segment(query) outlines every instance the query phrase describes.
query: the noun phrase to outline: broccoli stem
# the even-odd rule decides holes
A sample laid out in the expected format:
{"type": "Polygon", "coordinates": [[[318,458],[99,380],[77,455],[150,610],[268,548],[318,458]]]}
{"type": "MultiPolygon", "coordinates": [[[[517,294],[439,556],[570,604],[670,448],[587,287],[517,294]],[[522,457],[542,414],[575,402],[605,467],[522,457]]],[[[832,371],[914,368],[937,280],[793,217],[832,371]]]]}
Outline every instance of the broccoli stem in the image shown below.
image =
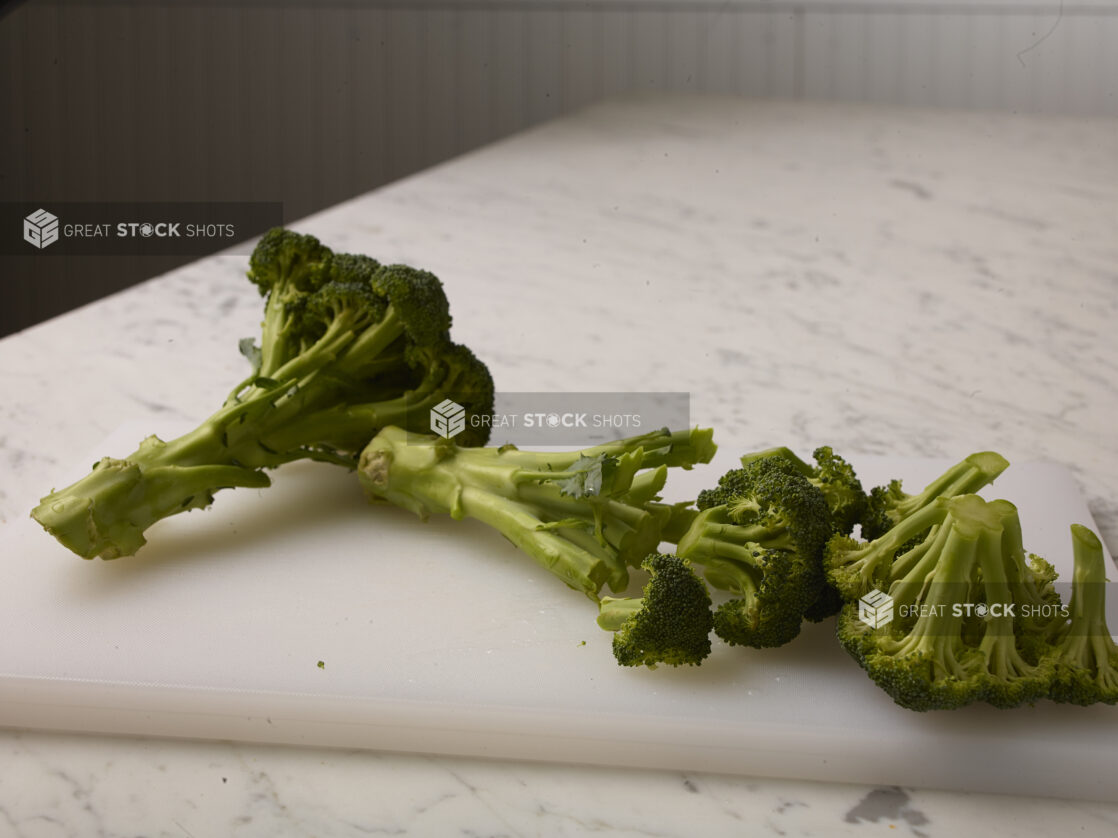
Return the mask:
{"type": "Polygon", "coordinates": [[[32,517],[69,549],[85,558],[99,557],[110,559],[132,554],[146,543],[143,533],[152,523],[179,512],[208,506],[219,489],[237,487],[264,488],[270,485],[269,476],[255,469],[233,464],[188,464],[205,458],[204,433],[194,432],[168,444],[150,436],[128,460],[101,459],[89,474],[66,489],[48,494],[32,512],[32,517]]]}
{"type": "Polygon", "coordinates": [[[1106,563],[1100,540],[1091,530],[1079,524],[1071,525],[1074,565],[1073,588],[1069,606],[1070,621],[1064,629],[1060,650],[1060,662],[1074,667],[1095,672],[1100,688],[1113,692],[1118,689],[1118,671],[1114,664],[1116,657],[1115,645],[1106,621],[1105,603],[1106,585],[1106,563]]]}
{"type": "Polygon", "coordinates": [[[1008,460],[995,452],[988,451],[972,454],[939,476],[920,493],[905,499],[897,505],[897,512],[902,518],[931,503],[938,497],[972,494],[990,483],[1008,467],[1008,460]]]}
{"type": "Polygon", "coordinates": [[[953,607],[960,600],[959,591],[961,583],[970,578],[977,559],[978,532],[965,532],[955,523],[949,529],[933,578],[929,582],[919,615],[913,628],[899,640],[889,637],[881,639],[879,646],[884,653],[901,657],[916,656],[925,657],[936,678],[947,676],[965,678],[967,674],[955,651],[961,646],[961,626],[964,616],[953,607]]]}
{"type": "MultiPolygon", "coordinates": [[[[459,448],[452,441],[414,435],[390,426],[377,435],[362,454],[359,469],[360,479],[372,496],[386,499],[425,518],[432,514],[447,514],[456,519],[472,517],[493,528],[567,584],[595,599],[604,584],[617,591],[627,585],[629,565],[636,566],[659,544],[662,514],[629,505],[624,499],[631,484],[631,473],[619,483],[616,477],[599,494],[580,498],[563,493],[557,483],[577,473],[573,467],[579,460],[606,452],[643,457],[643,445],[654,440],[658,447],[677,437],[660,433],[573,452],[524,452],[514,448],[490,449],[459,448]]],[[[658,453],[657,460],[669,459],[658,453]]]]}
{"type": "Polygon", "coordinates": [[[987,670],[999,679],[1006,680],[1023,677],[1034,673],[1037,669],[1027,662],[1018,651],[1012,606],[1014,601],[1002,555],[1002,530],[985,530],[981,535],[978,551],[978,564],[985,591],[985,602],[991,612],[986,616],[985,632],[978,649],[987,662],[987,670]]]}
{"type": "MultiPolygon", "coordinates": [[[[833,582],[845,598],[854,600],[864,595],[880,577],[885,576],[887,581],[897,551],[910,541],[943,521],[946,513],[945,507],[935,503],[928,503],[903,519],[880,537],[860,547],[846,551],[840,549],[835,558],[827,558],[833,582]]],[[[836,538],[833,543],[841,547],[853,543],[850,539],[836,538]]],[[[918,554],[911,557],[904,563],[920,558],[918,554]]]]}
{"type": "Polygon", "coordinates": [[[273,468],[301,457],[334,461],[341,459],[327,450],[311,450],[317,441],[313,436],[275,441],[276,431],[291,423],[292,417],[327,394],[328,385],[315,384],[313,377],[306,387],[252,386],[236,401],[227,403],[196,428],[175,439],[166,442],[153,436],[143,441],[136,451],[123,459],[104,458],[89,474],[64,489],[51,492],[32,511],[32,517],[69,549],[85,558],[114,558],[133,554],[147,542],[142,533],[156,521],[182,511],[209,506],[218,490],[237,487],[266,488],[271,480],[260,469],[273,468]]]}
{"type": "Polygon", "coordinates": [[[612,567],[604,551],[595,555],[586,550],[572,550],[570,544],[552,530],[540,528],[538,518],[529,511],[531,507],[467,485],[462,487],[457,499],[462,516],[476,519],[499,532],[518,548],[529,555],[540,565],[574,589],[579,590],[595,601],[603,585],[623,587],[626,579],[624,567],[612,567]]]}
{"type": "Polygon", "coordinates": [[[618,598],[606,596],[601,598],[599,615],[597,619],[598,625],[605,630],[614,632],[619,631],[626,622],[640,611],[643,606],[643,600],[638,597],[630,597],[618,598]]]}
{"type": "Polygon", "coordinates": [[[895,608],[901,609],[916,602],[932,573],[934,573],[950,532],[950,529],[936,523],[922,542],[901,556],[890,570],[888,580],[888,592],[894,600],[895,608]],[[903,567],[897,567],[903,562],[903,567]]]}

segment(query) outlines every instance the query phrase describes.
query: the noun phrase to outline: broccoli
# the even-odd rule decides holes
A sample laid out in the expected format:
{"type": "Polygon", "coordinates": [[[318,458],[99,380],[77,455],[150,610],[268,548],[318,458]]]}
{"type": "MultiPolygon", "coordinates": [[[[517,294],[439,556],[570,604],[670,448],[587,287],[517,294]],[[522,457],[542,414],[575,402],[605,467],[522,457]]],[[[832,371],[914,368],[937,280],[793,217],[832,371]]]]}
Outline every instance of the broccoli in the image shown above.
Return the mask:
{"type": "Polygon", "coordinates": [[[950,468],[929,484],[918,495],[909,495],[904,492],[900,480],[893,480],[887,485],[872,488],[862,520],[861,537],[871,540],[877,538],[902,520],[938,498],[973,493],[994,481],[1010,464],[998,453],[988,451],[972,454],[950,468]]]}
{"type": "Polygon", "coordinates": [[[676,431],[662,430],[576,452],[529,452],[510,446],[465,449],[453,441],[389,427],[375,436],[360,455],[359,479],[371,500],[386,500],[425,519],[433,514],[447,514],[456,519],[473,518],[495,529],[551,573],[597,602],[603,585],[618,593],[628,586],[630,568],[638,568],[659,546],[668,508],[653,506],[670,467],[686,468],[709,461],[716,450],[710,430],[676,431]]]}
{"type": "Polygon", "coordinates": [[[782,446],[742,456],[742,464],[747,465],[753,461],[775,456],[786,460],[823,492],[830,510],[835,531],[845,534],[851,533],[855,525],[863,520],[867,504],[867,496],[853,468],[841,457],[835,454],[830,446],[817,447],[813,453],[816,465],[812,466],[802,460],[788,448],[782,446]]]}
{"type": "Polygon", "coordinates": [[[1055,672],[1050,693],[1052,701],[1084,705],[1100,702],[1110,704],[1118,703],[1118,649],[1106,623],[1105,607],[1106,563],[1099,538],[1086,527],[1076,524],[1071,527],[1074,562],[1073,588],[1069,605],[1070,619],[1055,632],[1055,672]]]}
{"type": "MultiPolygon", "coordinates": [[[[900,528],[919,517],[926,533],[922,540],[902,553],[885,575],[895,617],[884,625],[872,627],[860,617],[858,602],[848,602],[840,613],[837,632],[841,644],[899,705],[918,711],[956,708],[981,700],[1003,709],[1031,703],[1047,695],[1053,672],[1045,627],[1020,621],[1027,586],[1042,589],[1019,553],[1010,548],[1019,529],[1016,507],[1006,500],[987,501],[974,494],[938,498],[901,523],[900,528]]],[[[894,534],[895,528],[885,535],[887,555],[897,541],[907,541],[906,533],[894,534]]],[[[1048,619],[1049,627],[1061,618],[1055,611],[1048,619]]]]}
{"type": "Polygon", "coordinates": [[[828,581],[845,600],[857,600],[885,578],[897,556],[924,542],[927,532],[943,515],[936,503],[939,498],[973,493],[994,480],[1009,464],[1004,458],[993,452],[981,452],[969,456],[943,473],[916,495],[904,494],[899,480],[894,480],[886,487],[876,487],[871,491],[861,533],[867,544],[839,532],[832,536],[825,548],[824,563],[828,581]]]}
{"type": "Polygon", "coordinates": [[[832,528],[824,493],[784,459],[778,456],[754,460],[723,475],[716,488],[703,491],[696,501],[699,512],[678,543],[676,553],[699,567],[709,584],[734,596],[715,610],[714,632],[728,644],[763,648],[783,645],[798,635],[804,613],[817,599],[824,583],[820,553],[832,528]]]}
{"type": "Polygon", "coordinates": [[[713,625],[710,596],[705,584],[695,573],[688,562],[676,556],[654,553],[645,559],[641,567],[651,575],[640,598],[601,597],[598,623],[602,628],[614,632],[613,649],[616,660],[623,666],[646,666],[653,668],[662,663],[674,666],[685,665],[699,665],[711,652],[709,635],[713,625]]]}
{"type": "MultiPolygon", "coordinates": [[[[217,490],[236,486],[262,488],[271,484],[265,470],[302,458],[355,467],[358,451],[382,428],[390,424],[425,431],[430,409],[449,397],[473,413],[492,413],[493,385],[487,367],[466,348],[449,341],[450,313],[440,282],[429,273],[402,266],[384,266],[366,256],[336,254],[310,236],[276,228],[263,236],[251,256],[249,278],[266,298],[260,345],[243,339],[241,349],[255,365],[251,375],[235,387],[223,406],[194,430],[167,443],[152,435],[125,459],[104,458],[82,479],[43,498],[31,515],[70,550],[85,558],[130,556],[145,544],[144,531],[156,521],[182,511],[209,506],[217,490]]],[[[484,444],[488,432],[483,425],[458,435],[461,444],[484,444]]]]}
{"type": "MultiPolygon", "coordinates": [[[[868,498],[853,468],[841,457],[835,454],[830,446],[817,447],[812,454],[817,464],[813,467],[802,460],[786,447],[772,448],[742,457],[743,466],[758,459],[775,456],[787,461],[823,492],[831,515],[832,527],[837,534],[850,535],[855,525],[863,520],[867,508],[868,498]]],[[[819,622],[838,613],[843,603],[842,596],[829,581],[825,581],[814,602],[804,612],[804,618],[812,622],[819,622]]]]}

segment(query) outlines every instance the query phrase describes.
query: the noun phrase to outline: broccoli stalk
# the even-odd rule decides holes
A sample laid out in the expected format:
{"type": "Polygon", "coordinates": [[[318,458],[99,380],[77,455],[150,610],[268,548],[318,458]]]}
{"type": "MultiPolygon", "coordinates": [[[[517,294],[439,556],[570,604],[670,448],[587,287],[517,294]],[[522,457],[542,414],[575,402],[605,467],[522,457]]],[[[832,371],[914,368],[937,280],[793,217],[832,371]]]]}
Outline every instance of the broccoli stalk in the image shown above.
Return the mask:
{"type": "MultiPolygon", "coordinates": [[[[249,277],[266,297],[260,347],[243,340],[240,349],[254,361],[254,372],[234,388],[224,405],[194,430],[167,443],[152,435],[124,459],[103,458],[84,478],[43,498],[31,515],[68,548],[80,556],[110,558],[131,555],[146,543],[144,532],[157,521],[182,511],[209,506],[217,490],[236,486],[262,488],[271,484],[265,470],[302,458],[355,467],[358,451],[382,428],[391,424],[426,431],[430,408],[449,397],[474,413],[491,413],[494,387],[486,367],[466,348],[449,342],[450,315],[441,284],[433,275],[402,266],[383,266],[367,257],[333,253],[312,237],[276,228],[263,236],[251,257],[249,277]]],[[[469,428],[458,437],[462,444],[485,444],[486,431],[469,428]]]]}
{"type": "Polygon", "coordinates": [[[700,430],[672,432],[667,429],[574,452],[528,452],[509,445],[494,448],[463,448],[450,440],[413,434],[397,428],[385,428],[367,446],[360,457],[359,478],[371,500],[386,500],[426,519],[433,514],[447,514],[456,519],[473,518],[497,530],[547,570],[597,602],[603,585],[618,593],[628,586],[630,568],[639,567],[658,547],[667,515],[652,504],[666,479],[668,469],[708,462],[715,452],[711,431],[700,430]]]}
{"type": "MultiPolygon", "coordinates": [[[[841,644],[897,703],[912,710],[951,709],[981,700],[1003,709],[1034,701],[1047,695],[1052,673],[1051,657],[1044,642],[1046,632],[1017,620],[1023,588],[1018,584],[1030,571],[1008,547],[1019,529],[1016,507],[1004,500],[988,502],[974,494],[939,498],[898,525],[894,530],[926,524],[924,538],[900,555],[884,576],[884,584],[893,600],[895,618],[884,626],[872,627],[861,619],[857,602],[847,602],[839,616],[838,635],[841,644]]],[[[878,541],[886,541],[886,556],[894,543],[907,541],[908,532],[891,532],[878,541]]]]}
{"type": "Polygon", "coordinates": [[[1056,632],[1056,671],[1050,693],[1051,699],[1058,702],[1085,705],[1100,702],[1111,704],[1118,703],[1118,648],[1107,626],[1105,610],[1106,562],[1099,538],[1086,527],[1076,524],[1071,527],[1074,562],[1073,588],[1069,605],[1070,619],[1056,632]]]}
{"type": "Polygon", "coordinates": [[[821,550],[832,528],[824,493],[784,459],[776,456],[754,460],[722,476],[716,489],[704,490],[697,500],[698,513],[678,543],[677,554],[700,567],[704,578],[715,588],[728,591],[734,596],[715,610],[714,625],[716,634],[729,644],[763,648],[783,645],[798,635],[805,611],[815,603],[823,584],[821,550]]]}
{"type": "Polygon", "coordinates": [[[650,574],[640,598],[618,598],[606,596],[601,598],[598,624],[604,629],[614,632],[613,649],[616,660],[624,666],[699,665],[711,652],[709,635],[713,625],[710,596],[705,584],[695,573],[688,562],[676,556],[654,553],[645,559],[641,567],[650,574]]]}
{"type": "Polygon", "coordinates": [[[932,502],[907,517],[873,541],[862,543],[848,536],[834,535],[826,544],[823,562],[828,580],[847,601],[857,600],[876,586],[889,584],[894,561],[900,551],[915,541],[915,553],[905,552],[906,564],[913,563],[928,552],[932,542],[922,538],[932,528],[941,524],[947,511],[940,503],[932,502]]]}
{"type": "Polygon", "coordinates": [[[845,534],[837,533],[829,540],[824,552],[824,563],[828,581],[844,600],[856,600],[883,581],[892,570],[892,562],[914,545],[925,544],[919,551],[907,555],[900,569],[906,569],[906,563],[918,561],[931,542],[924,538],[929,528],[941,522],[944,511],[935,504],[939,498],[973,493],[993,481],[1009,464],[1004,458],[993,452],[980,452],[969,456],[951,467],[930,483],[917,496],[903,493],[899,479],[892,481],[888,487],[877,487],[871,491],[862,527],[863,543],[845,534]]]}
{"type": "Polygon", "coordinates": [[[995,452],[986,451],[973,454],[951,467],[930,483],[918,495],[909,495],[903,491],[901,480],[893,480],[886,486],[876,487],[871,490],[862,522],[862,538],[875,539],[910,515],[915,513],[939,497],[948,497],[973,493],[994,481],[1009,465],[1007,460],[995,452]]]}

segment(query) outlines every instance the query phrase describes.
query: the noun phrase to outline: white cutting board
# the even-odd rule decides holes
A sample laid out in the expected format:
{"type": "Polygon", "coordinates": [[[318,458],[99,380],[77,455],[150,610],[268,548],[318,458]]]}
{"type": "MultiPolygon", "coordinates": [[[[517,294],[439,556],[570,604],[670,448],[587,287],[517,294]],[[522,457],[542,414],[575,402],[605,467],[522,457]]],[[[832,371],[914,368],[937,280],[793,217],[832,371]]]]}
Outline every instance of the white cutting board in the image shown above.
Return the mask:
{"type": "MultiPolygon", "coordinates": [[[[0,533],[0,718],[2,726],[292,743],[576,762],[1118,800],[1118,708],[1043,705],[1006,712],[983,706],[947,713],[918,714],[901,709],[875,687],[832,638],[833,621],[811,626],[786,648],[762,651],[728,648],[719,643],[701,668],[622,669],[616,665],[592,603],[535,566],[499,536],[474,523],[433,520],[425,525],[400,509],[366,504],[354,477],[335,467],[302,462],[277,471],[272,489],[222,491],[211,510],[186,513],[156,525],[138,556],[108,562],[78,560],[26,518],[8,523],[0,533]]],[[[986,494],[1019,504],[1028,548],[1047,557],[1070,579],[1069,523],[1092,521],[1067,470],[1049,463],[1013,465],[986,494]]],[[[940,472],[945,461],[851,458],[868,487],[899,475],[911,492],[940,472]]],[[[725,440],[716,464],[673,475],[670,500],[692,496],[736,463],[734,447],[725,440]]],[[[115,433],[97,452],[121,455],[139,441],[135,428],[115,433]]],[[[27,509],[50,486],[28,486],[27,509]]]]}

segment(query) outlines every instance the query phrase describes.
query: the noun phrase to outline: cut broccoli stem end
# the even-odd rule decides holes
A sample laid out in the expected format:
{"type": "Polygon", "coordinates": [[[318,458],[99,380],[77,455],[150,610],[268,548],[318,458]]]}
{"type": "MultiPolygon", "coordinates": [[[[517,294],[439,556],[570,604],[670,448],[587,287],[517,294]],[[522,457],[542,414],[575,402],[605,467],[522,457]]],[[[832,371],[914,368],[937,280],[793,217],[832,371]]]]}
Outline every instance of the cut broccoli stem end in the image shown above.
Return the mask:
{"type": "Polygon", "coordinates": [[[257,432],[283,416],[275,403],[283,397],[280,388],[253,386],[244,400],[227,404],[189,433],[167,442],[151,435],[125,459],[103,458],[88,474],[70,486],[44,497],[31,515],[61,542],[79,556],[110,558],[132,555],[145,543],[143,532],[157,521],[181,511],[208,506],[219,489],[238,487],[265,488],[271,481],[261,470],[305,456],[312,458],[329,456],[329,452],[278,451],[261,444],[257,432]]]}
{"type": "Polygon", "coordinates": [[[598,626],[607,631],[614,632],[619,631],[626,622],[640,611],[643,606],[643,599],[636,597],[623,597],[619,598],[606,596],[601,598],[599,605],[599,613],[597,620],[598,626]]]}
{"type": "Polygon", "coordinates": [[[917,510],[930,504],[937,498],[972,494],[991,483],[1009,466],[1009,462],[997,452],[987,451],[972,454],[943,473],[917,495],[905,499],[897,505],[896,515],[903,519],[917,510]]]}
{"type": "Polygon", "coordinates": [[[212,503],[214,493],[222,488],[241,487],[264,488],[271,484],[268,476],[261,471],[236,465],[202,465],[184,466],[152,462],[142,446],[136,457],[124,460],[102,459],[89,474],[70,486],[46,496],[32,512],[32,517],[68,549],[85,558],[116,558],[135,554],[146,542],[144,532],[156,521],[190,509],[203,508],[212,503]]]}

